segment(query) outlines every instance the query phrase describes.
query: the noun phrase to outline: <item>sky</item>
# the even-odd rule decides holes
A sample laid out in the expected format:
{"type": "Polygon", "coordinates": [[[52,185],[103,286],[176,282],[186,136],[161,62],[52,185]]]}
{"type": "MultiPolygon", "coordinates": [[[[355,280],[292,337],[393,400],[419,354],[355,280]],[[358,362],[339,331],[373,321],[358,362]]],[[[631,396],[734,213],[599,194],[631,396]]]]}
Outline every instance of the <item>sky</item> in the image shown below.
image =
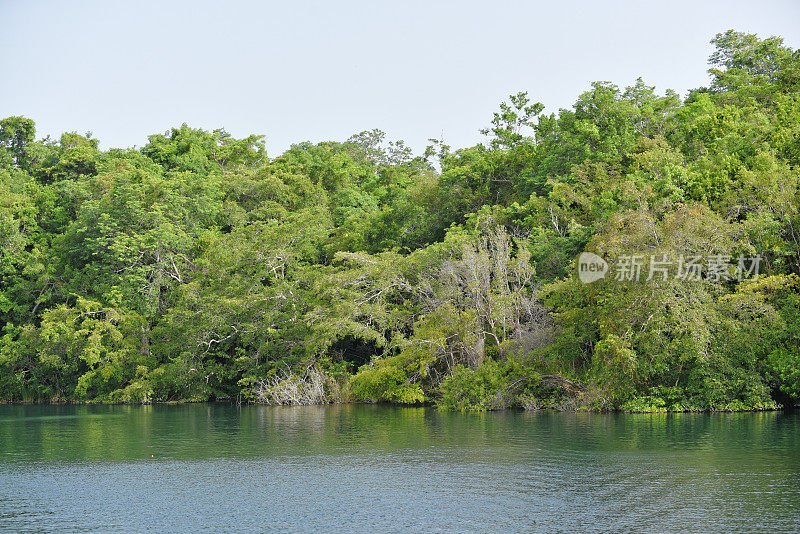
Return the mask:
{"type": "Polygon", "coordinates": [[[354,133],[378,127],[391,139],[403,139],[419,154],[433,137],[459,149],[483,140],[480,134],[507,95],[524,90],[550,112],[570,107],[593,81],[610,81],[624,88],[640,77],[660,93],[669,88],[683,95],[690,89],[708,84],[707,63],[713,36],[728,29],[783,37],[788,47],[800,48],[800,1],[679,0],[659,1],[630,0],[522,2],[500,1],[304,1],[79,1],[0,0],[0,117],[23,115],[37,122],[37,136],[59,136],[63,131],[92,132],[102,148],[144,146],[148,137],[184,123],[208,130],[224,128],[236,138],[263,133],[270,156],[277,156],[295,142],[344,140],[354,133]]]}

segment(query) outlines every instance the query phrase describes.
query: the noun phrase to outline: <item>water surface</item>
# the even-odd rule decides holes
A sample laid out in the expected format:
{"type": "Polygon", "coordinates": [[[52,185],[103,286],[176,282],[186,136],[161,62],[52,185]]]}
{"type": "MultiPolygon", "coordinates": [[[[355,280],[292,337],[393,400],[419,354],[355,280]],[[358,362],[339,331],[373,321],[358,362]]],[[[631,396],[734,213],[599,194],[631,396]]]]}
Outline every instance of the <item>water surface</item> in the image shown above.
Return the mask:
{"type": "Polygon", "coordinates": [[[423,531],[438,532],[468,531],[507,532],[665,531],[800,532],[800,416],[796,413],[615,415],[513,412],[478,414],[443,413],[433,409],[377,406],[289,407],[240,407],[218,404],[175,406],[0,406],[0,531],[29,532],[423,531]]]}

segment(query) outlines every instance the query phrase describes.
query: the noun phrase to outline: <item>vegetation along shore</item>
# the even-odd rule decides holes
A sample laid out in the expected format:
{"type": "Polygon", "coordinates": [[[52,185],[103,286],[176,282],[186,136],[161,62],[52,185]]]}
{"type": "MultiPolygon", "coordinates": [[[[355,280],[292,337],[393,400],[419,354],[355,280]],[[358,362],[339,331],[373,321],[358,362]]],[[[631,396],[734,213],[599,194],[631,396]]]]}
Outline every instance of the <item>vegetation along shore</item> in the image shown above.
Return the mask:
{"type": "Polygon", "coordinates": [[[13,116],[0,121],[0,398],[4,402],[95,402],[140,403],[221,400],[275,404],[370,402],[437,405],[447,409],[482,410],[512,407],[631,411],[763,410],[796,405],[800,396],[800,56],[780,40],[729,31],[715,36],[709,84],[682,97],[671,91],[661,94],[641,80],[629,88],[597,81],[568,109],[549,114],[524,92],[510,97],[487,123],[485,144],[457,149],[435,140],[421,156],[377,130],[361,132],[342,142],[300,143],[275,158],[267,155],[260,135],[237,140],[223,130],[207,131],[184,125],[150,138],[141,149],[101,149],[91,134],[64,133],[59,139],[37,139],[33,120],[13,116]]]}

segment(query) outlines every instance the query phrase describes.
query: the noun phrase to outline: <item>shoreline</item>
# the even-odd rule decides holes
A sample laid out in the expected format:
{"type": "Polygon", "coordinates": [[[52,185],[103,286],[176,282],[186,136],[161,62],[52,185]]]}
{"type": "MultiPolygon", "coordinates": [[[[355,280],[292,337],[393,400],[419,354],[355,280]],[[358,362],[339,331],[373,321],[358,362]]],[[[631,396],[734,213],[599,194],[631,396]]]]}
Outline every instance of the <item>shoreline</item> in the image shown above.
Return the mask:
{"type": "Polygon", "coordinates": [[[433,403],[408,404],[381,402],[338,402],[311,404],[295,404],[239,403],[233,401],[217,400],[191,401],[172,401],[141,403],[135,403],[92,401],[36,402],[16,401],[12,402],[0,400],[0,406],[175,406],[205,404],[219,404],[239,406],[300,407],[317,406],[322,407],[352,405],[377,405],[404,408],[434,408],[442,412],[463,413],[480,413],[513,411],[522,412],[584,413],[597,414],[674,414],[705,413],[709,414],[728,413],[790,412],[800,409],[800,406],[781,406],[746,409],[695,409],[673,410],[662,409],[656,410],[560,409],[550,407],[534,408],[514,407],[480,410],[459,410],[439,407],[433,403]]]}

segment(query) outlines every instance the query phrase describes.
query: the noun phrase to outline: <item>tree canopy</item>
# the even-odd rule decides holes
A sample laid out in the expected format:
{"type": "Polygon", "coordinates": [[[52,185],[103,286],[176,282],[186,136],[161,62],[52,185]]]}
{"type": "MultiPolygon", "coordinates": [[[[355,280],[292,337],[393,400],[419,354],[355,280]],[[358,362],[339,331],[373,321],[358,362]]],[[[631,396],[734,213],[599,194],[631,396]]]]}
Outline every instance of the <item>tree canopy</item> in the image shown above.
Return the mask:
{"type": "Polygon", "coordinates": [[[0,399],[7,401],[157,402],[221,399],[275,403],[378,401],[478,410],[517,406],[567,409],[678,410],[767,409],[800,401],[800,54],[779,39],[729,31],[714,37],[709,86],[693,90],[683,100],[673,90],[660,93],[640,79],[630,88],[597,81],[570,108],[548,114],[524,92],[509,96],[483,131],[487,143],[455,150],[438,140],[418,157],[401,141],[388,141],[380,129],[358,133],[343,142],[301,143],[269,159],[261,135],[236,139],[223,130],[205,131],[184,125],[150,137],[144,148],[102,150],[91,134],[64,133],[59,139],[36,139],[34,122],[21,116],[0,120],[0,399]],[[607,276],[588,284],[580,277],[582,252],[609,265],[607,276]]]}

